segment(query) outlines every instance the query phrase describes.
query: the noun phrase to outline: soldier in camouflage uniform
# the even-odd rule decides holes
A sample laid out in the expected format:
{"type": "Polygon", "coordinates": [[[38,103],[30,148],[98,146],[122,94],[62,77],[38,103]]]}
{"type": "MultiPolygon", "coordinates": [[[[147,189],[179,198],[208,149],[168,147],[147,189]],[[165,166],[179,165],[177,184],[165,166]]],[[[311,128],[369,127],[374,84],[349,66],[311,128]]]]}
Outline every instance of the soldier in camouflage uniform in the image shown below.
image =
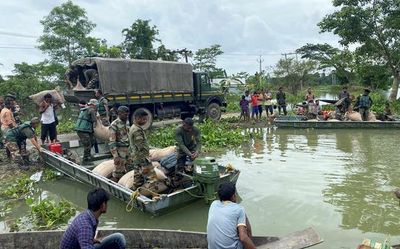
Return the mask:
{"type": "Polygon", "coordinates": [[[148,113],[142,110],[138,110],[135,114],[135,120],[129,131],[129,147],[132,161],[133,169],[135,169],[135,186],[136,188],[141,185],[148,180],[154,180],[156,175],[155,174],[154,169],[150,161],[148,160],[149,156],[149,147],[145,133],[141,126],[147,123],[148,113]]]}
{"type": "Polygon", "coordinates": [[[118,109],[118,118],[111,123],[110,128],[110,134],[109,147],[114,159],[114,165],[115,167],[112,175],[114,181],[118,181],[126,172],[126,166],[128,159],[129,139],[128,135],[129,131],[129,126],[127,125],[127,121],[129,113],[128,107],[124,106],[120,106],[118,109]]]}
{"type": "Polygon", "coordinates": [[[89,102],[87,107],[81,108],[78,118],[75,125],[75,130],[81,141],[83,145],[84,149],[84,154],[82,163],[87,164],[91,164],[91,148],[95,142],[94,132],[94,128],[96,124],[96,108],[98,101],[95,99],[91,99],[89,102]]]}
{"type": "Polygon", "coordinates": [[[109,112],[108,101],[103,95],[102,91],[99,88],[97,91],[96,89],[95,95],[98,100],[98,103],[97,110],[99,114],[100,118],[101,121],[104,126],[108,126],[110,125],[109,118],[110,117],[109,112]]]}
{"type": "Polygon", "coordinates": [[[84,71],[84,75],[86,80],[86,88],[89,89],[94,89],[99,87],[99,77],[98,73],[96,69],[90,68],[91,69],[87,69],[84,71]]]}
{"type": "Polygon", "coordinates": [[[40,120],[37,118],[33,118],[30,122],[26,122],[17,127],[11,128],[13,129],[8,130],[5,136],[5,142],[6,148],[10,151],[12,159],[17,162],[20,168],[24,170],[28,170],[29,168],[28,163],[29,165],[29,155],[26,149],[26,139],[29,139],[38,151],[41,152],[42,148],[38,144],[34,129],[40,124],[40,120]]]}
{"type": "Polygon", "coordinates": [[[201,148],[201,135],[199,129],[193,125],[193,120],[190,118],[186,118],[183,122],[181,126],[176,129],[175,133],[175,137],[176,143],[178,147],[177,163],[176,172],[183,171],[185,166],[187,157],[189,157],[192,161],[196,159],[199,155],[201,148]]]}

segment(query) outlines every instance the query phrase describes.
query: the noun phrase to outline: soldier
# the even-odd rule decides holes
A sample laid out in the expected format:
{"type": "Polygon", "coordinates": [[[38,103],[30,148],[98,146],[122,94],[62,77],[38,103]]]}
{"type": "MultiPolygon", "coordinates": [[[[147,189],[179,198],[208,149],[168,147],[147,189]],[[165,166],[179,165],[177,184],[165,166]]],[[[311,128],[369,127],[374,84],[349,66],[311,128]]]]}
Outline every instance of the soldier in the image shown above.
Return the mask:
{"type": "Polygon", "coordinates": [[[98,87],[99,85],[99,78],[98,73],[96,69],[90,68],[91,69],[87,69],[84,71],[84,75],[86,80],[87,85],[86,86],[87,89],[94,89],[98,87]]]}
{"type": "Polygon", "coordinates": [[[112,176],[112,181],[118,181],[126,172],[126,166],[128,158],[129,148],[129,139],[128,135],[129,131],[129,126],[127,125],[127,121],[129,113],[128,107],[124,106],[120,106],[118,109],[118,118],[111,123],[110,128],[110,132],[109,147],[114,159],[114,170],[112,176]]]}
{"type": "Polygon", "coordinates": [[[186,118],[183,122],[182,126],[178,127],[175,133],[175,138],[177,143],[178,149],[177,163],[176,172],[183,170],[186,163],[186,157],[188,157],[192,160],[195,160],[199,155],[201,148],[201,137],[200,130],[193,125],[193,120],[190,118],[186,118]]]}
{"type": "Polygon", "coordinates": [[[95,142],[94,132],[94,128],[96,124],[96,107],[98,103],[97,99],[92,99],[88,102],[88,106],[81,109],[77,120],[75,126],[75,130],[81,141],[84,147],[84,154],[82,164],[90,164],[92,159],[91,152],[91,148],[95,142]]]}
{"type": "Polygon", "coordinates": [[[71,65],[67,71],[64,76],[65,76],[65,81],[69,88],[71,89],[77,85],[78,77],[79,74],[78,71],[77,67],[71,65]]]}
{"type": "Polygon", "coordinates": [[[21,169],[25,170],[29,170],[29,155],[26,150],[26,139],[30,139],[30,140],[37,150],[41,153],[42,149],[39,145],[36,137],[34,129],[39,125],[40,121],[38,118],[33,118],[30,122],[26,122],[19,126],[8,130],[5,136],[6,137],[5,142],[6,148],[10,151],[12,159],[16,161],[21,169]]]}
{"type": "Polygon", "coordinates": [[[109,113],[108,101],[103,95],[102,91],[99,88],[97,91],[96,89],[95,95],[98,100],[97,112],[98,112],[102,123],[104,126],[108,126],[110,125],[109,118],[110,117],[109,113]]]}
{"type": "Polygon", "coordinates": [[[134,123],[131,127],[129,131],[129,139],[130,147],[129,147],[131,155],[133,167],[136,170],[135,175],[135,187],[142,185],[145,181],[150,180],[154,180],[155,176],[154,168],[149,160],[149,147],[145,133],[141,126],[147,123],[148,113],[142,110],[138,110],[135,114],[135,118],[134,123]]]}

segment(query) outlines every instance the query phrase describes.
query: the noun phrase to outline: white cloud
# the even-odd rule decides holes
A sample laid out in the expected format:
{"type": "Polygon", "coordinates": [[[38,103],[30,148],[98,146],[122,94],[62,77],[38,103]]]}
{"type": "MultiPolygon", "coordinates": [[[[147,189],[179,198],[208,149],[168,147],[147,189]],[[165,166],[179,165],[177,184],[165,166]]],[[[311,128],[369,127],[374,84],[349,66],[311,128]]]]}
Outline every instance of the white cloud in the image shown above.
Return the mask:
{"type": "MultiPolygon", "coordinates": [[[[166,46],[173,49],[184,48],[194,50],[216,44],[221,44],[225,54],[218,59],[219,66],[226,68],[229,74],[245,70],[252,73],[258,70],[257,58],[259,53],[264,54],[264,65],[274,65],[284,52],[292,52],[306,43],[326,42],[334,44],[338,41],[332,34],[319,34],[317,23],[327,14],[333,11],[330,0],[255,0],[251,1],[225,0],[117,0],[110,1],[103,0],[74,0],[73,2],[86,9],[89,19],[97,25],[92,35],[101,38],[105,38],[111,44],[119,44],[123,39],[121,29],[128,27],[137,19],[152,19],[151,23],[157,26],[160,32],[159,36],[166,46]]],[[[55,0],[22,0],[18,1],[0,1],[0,64],[0,74],[10,74],[14,64],[23,62],[34,63],[42,61],[45,57],[38,49],[21,49],[1,48],[12,46],[30,48],[37,46],[36,38],[19,36],[15,34],[39,37],[42,31],[40,21],[50,10],[65,1],[55,0]],[[15,33],[11,36],[4,33],[15,33]]]]}

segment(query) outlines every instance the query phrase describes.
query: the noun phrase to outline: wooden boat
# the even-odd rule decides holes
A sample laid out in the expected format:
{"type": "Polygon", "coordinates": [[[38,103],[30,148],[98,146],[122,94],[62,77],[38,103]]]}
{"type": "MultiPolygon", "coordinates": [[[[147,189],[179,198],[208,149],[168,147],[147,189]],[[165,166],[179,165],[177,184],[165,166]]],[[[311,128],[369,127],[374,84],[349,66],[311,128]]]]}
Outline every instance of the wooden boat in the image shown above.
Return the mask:
{"type": "MultiPolygon", "coordinates": [[[[205,233],[197,232],[178,231],[168,230],[136,229],[100,230],[98,236],[103,237],[116,232],[124,234],[127,244],[126,249],[135,248],[207,248],[207,241],[205,233]]],[[[57,231],[43,231],[27,232],[5,233],[0,233],[0,249],[50,249],[59,248],[60,242],[64,231],[59,230],[57,231]]],[[[254,236],[253,240],[257,247],[263,249],[298,249],[310,247],[324,241],[313,228],[309,228],[302,231],[299,231],[283,237],[254,236]]]]}
{"type": "MultiPolygon", "coordinates": [[[[77,180],[88,184],[92,186],[104,188],[109,193],[133,207],[142,211],[151,213],[155,215],[167,212],[169,210],[196,200],[203,198],[208,202],[210,201],[210,187],[212,192],[213,197],[215,197],[216,188],[220,183],[227,182],[231,182],[236,183],[241,171],[231,168],[227,168],[221,165],[218,165],[219,176],[211,186],[206,183],[202,183],[192,177],[187,175],[183,176],[186,184],[170,193],[161,194],[156,198],[151,199],[119,184],[103,176],[93,173],[90,167],[79,165],[65,158],[61,155],[45,149],[42,154],[45,164],[77,180]]],[[[70,141],[62,144],[64,149],[70,149],[79,147],[79,141],[70,141]]],[[[110,158],[110,154],[97,156],[94,165],[98,164],[102,159],[110,158]]]]}
{"type": "Polygon", "coordinates": [[[277,127],[282,128],[305,128],[328,129],[349,129],[353,128],[364,129],[400,129],[400,121],[380,121],[375,122],[363,121],[327,121],[323,120],[315,121],[307,121],[301,120],[301,116],[290,116],[284,117],[285,116],[275,119],[274,123],[277,127]]]}

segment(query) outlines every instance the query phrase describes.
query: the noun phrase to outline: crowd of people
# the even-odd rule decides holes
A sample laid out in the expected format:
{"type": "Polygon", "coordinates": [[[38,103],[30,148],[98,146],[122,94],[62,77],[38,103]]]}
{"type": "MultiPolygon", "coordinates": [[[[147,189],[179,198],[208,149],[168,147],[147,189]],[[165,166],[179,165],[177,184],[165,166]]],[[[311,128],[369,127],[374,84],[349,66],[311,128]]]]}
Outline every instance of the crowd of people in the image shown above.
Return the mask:
{"type": "Polygon", "coordinates": [[[42,150],[34,130],[41,125],[41,144],[45,144],[47,142],[55,142],[57,139],[57,134],[56,127],[58,123],[57,116],[55,111],[58,107],[58,104],[54,103],[51,94],[46,94],[39,106],[39,113],[41,114],[41,118],[34,117],[30,121],[22,122],[20,118],[20,108],[16,100],[16,94],[8,94],[2,99],[0,99],[0,106],[1,110],[0,114],[1,130],[1,145],[5,149],[8,160],[16,162],[21,170],[28,170],[30,165],[29,154],[26,147],[26,140],[29,139],[32,144],[38,151],[42,150]]]}
{"type": "MultiPolygon", "coordinates": [[[[250,121],[251,118],[255,122],[260,121],[264,111],[266,117],[271,119],[281,115],[287,115],[287,110],[286,93],[284,92],[282,87],[279,87],[274,100],[269,89],[254,91],[251,95],[248,89],[241,97],[239,104],[241,111],[239,118],[239,120],[250,121]]],[[[346,120],[345,113],[356,111],[360,113],[363,121],[369,121],[370,110],[373,104],[372,98],[369,95],[371,91],[369,89],[365,89],[363,93],[356,98],[349,93],[348,88],[344,86],[338,96],[338,100],[335,101],[331,100],[335,107],[333,118],[339,120],[346,120]]],[[[296,107],[293,110],[296,115],[302,116],[304,120],[308,120],[319,119],[322,115],[324,120],[330,118],[322,109],[319,98],[316,98],[311,88],[308,88],[302,103],[293,105],[296,107]]],[[[394,117],[391,111],[389,103],[386,102],[384,112],[379,119],[383,121],[393,121],[394,117]]]]}

